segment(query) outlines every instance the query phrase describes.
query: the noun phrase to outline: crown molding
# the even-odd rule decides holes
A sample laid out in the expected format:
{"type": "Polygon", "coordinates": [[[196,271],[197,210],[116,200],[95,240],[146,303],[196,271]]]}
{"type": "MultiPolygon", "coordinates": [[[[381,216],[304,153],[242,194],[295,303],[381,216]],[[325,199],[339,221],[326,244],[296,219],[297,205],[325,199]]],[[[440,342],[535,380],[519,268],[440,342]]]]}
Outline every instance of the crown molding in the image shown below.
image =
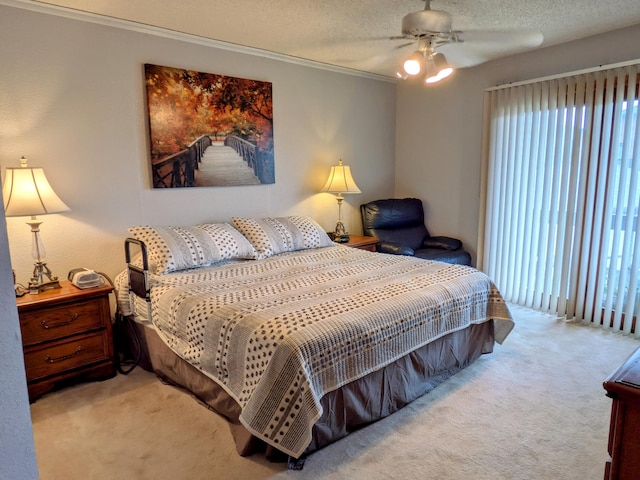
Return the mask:
{"type": "Polygon", "coordinates": [[[63,17],[75,20],[98,24],[185,42],[274,60],[327,71],[392,83],[396,79],[388,76],[346,68],[252,47],[207,38],[200,36],[167,29],[145,24],[87,12],[69,8],[43,3],[38,0],[0,0],[0,5],[18,8],[35,12],[63,17]]]}

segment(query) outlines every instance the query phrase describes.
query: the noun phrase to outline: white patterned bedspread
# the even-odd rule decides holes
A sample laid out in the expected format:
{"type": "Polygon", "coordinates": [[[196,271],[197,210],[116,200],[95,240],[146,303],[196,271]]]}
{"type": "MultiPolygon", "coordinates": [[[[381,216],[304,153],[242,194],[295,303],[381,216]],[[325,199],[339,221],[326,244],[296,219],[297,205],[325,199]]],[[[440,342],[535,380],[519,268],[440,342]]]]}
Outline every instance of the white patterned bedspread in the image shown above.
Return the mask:
{"type": "Polygon", "coordinates": [[[494,318],[496,340],[501,344],[513,327],[510,314],[499,292],[486,275],[473,268],[400,256],[373,253],[343,246],[337,246],[276,255],[263,260],[249,260],[152,277],[151,301],[153,323],[168,346],[183,358],[217,381],[242,407],[240,421],[253,434],[292,456],[299,457],[311,441],[312,426],[322,413],[319,401],[323,395],[388,364],[411,351],[441,336],[494,318]]]}

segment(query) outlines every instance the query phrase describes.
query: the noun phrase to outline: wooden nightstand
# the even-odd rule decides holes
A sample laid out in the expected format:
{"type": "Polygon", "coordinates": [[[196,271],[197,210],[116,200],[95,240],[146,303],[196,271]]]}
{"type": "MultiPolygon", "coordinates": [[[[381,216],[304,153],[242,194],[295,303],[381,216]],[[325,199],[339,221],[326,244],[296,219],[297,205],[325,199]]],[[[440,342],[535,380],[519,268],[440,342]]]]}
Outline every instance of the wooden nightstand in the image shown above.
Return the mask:
{"type": "Polygon", "coordinates": [[[342,244],[347,246],[364,250],[375,252],[377,251],[378,238],[375,237],[365,236],[350,235],[349,241],[342,244]]]}
{"type": "Polygon", "coordinates": [[[51,389],[78,381],[109,378],[115,374],[114,352],[109,301],[109,295],[113,288],[107,284],[103,286],[86,289],[79,289],[67,281],[61,281],[62,288],[43,292],[36,295],[27,294],[17,299],[17,303],[22,335],[22,339],[29,396],[31,403],[51,389]]]}

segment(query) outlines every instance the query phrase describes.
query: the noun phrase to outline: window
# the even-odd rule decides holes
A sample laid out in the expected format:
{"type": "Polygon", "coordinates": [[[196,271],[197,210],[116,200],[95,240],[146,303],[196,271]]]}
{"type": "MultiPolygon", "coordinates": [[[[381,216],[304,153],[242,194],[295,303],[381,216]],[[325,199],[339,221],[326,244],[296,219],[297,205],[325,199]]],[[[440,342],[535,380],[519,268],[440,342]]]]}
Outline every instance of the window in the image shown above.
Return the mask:
{"type": "Polygon", "coordinates": [[[491,276],[509,301],[631,333],[634,329],[640,295],[640,237],[636,235],[640,202],[640,129],[638,101],[638,65],[615,68],[486,91],[485,156],[486,169],[483,178],[484,217],[479,244],[479,267],[491,276]]]}

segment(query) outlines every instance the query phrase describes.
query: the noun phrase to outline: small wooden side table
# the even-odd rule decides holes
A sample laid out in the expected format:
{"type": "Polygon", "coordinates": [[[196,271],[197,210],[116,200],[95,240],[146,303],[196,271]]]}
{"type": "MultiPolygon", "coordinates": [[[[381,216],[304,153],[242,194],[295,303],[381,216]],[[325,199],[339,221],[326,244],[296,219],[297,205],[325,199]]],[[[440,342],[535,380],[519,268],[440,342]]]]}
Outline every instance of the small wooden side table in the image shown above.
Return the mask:
{"type": "Polygon", "coordinates": [[[62,288],[47,291],[37,294],[27,294],[17,299],[29,396],[31,402],[50,390],[74,382],[85,380],[105,379],[115,375],[114,349],[109,301],[109,295],[113,288],[110,284],[86,289],[79,289],[67,281],[60,281],[62,288]]]}
{"type": "Polygon", "coordinates": [[[351,247],[369,251],[376,252],[377,250],[377,245],[379,241],[377,237],[366,236],[350,235],[349,241],[341,244],[351,247]]]}

